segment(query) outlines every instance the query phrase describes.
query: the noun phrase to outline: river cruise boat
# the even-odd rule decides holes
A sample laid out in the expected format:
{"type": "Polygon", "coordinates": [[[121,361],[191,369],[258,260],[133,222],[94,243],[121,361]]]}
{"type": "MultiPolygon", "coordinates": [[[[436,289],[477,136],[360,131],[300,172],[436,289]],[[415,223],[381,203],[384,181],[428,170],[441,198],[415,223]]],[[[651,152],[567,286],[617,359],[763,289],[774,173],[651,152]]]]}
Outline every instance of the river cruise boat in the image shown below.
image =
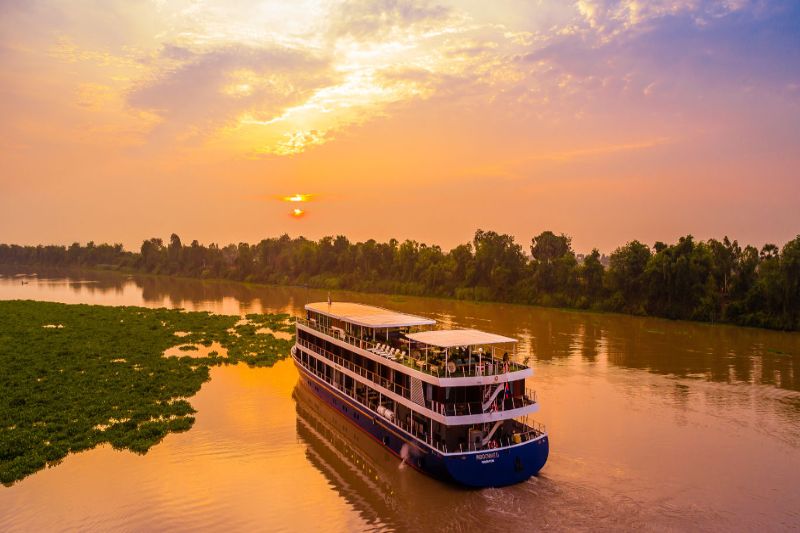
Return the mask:
{"type": "Polygon", "coordinates": [[[533,374],[532,369],[514,361],[516,339],[472,329],[437,329],[435,320],[360,304],[341,302],[321,302],[305,305],[306,316],[296,321],[296,341],[291,354],[300,373],[300,379],[313,393],[407,464],[429,475],[470,487],[497,487],[522,482],[538,472],[546,462],[549,450],[548,436],[543,426],[528,418],[539,409],[535,393],[525,387],[525,380],[533,374]]]}

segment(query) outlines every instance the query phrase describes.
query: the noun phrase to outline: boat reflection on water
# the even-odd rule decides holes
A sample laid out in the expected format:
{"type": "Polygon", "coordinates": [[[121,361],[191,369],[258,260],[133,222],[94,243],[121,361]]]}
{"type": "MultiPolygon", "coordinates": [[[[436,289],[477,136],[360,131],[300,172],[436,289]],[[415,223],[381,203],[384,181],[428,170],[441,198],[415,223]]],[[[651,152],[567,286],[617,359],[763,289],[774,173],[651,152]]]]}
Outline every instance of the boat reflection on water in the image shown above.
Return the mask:
{"type": "Polygon", "coordinates": [[[379,529],[409,529],[413,527],[430,526],[441,520],[442,505],[451,511],[461,505],[466,506],[473,497],[468,490],[441,483],[419,472],[402,462],[369,436],[317,398],[301,379],[293,391],[297,413],[297,433],[300,441],[306,445],[306,455],[310,463],[321,472],[340,495],[369,523],[379,529]]]}

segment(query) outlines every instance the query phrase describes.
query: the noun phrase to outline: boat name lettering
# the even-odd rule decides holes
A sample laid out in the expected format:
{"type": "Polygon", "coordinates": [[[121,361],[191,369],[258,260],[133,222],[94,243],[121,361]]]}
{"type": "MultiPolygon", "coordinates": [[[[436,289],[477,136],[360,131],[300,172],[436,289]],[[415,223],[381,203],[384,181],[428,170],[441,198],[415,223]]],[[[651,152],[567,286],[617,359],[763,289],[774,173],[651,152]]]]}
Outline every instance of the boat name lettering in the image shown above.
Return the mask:
{"type": "Polygon", "coordinates": [[[499,456],[499,452],[490,452],[492,453],[488,453],[480,454],[476,455],[476,460],[481,460],[498,458],[499,456]]]}

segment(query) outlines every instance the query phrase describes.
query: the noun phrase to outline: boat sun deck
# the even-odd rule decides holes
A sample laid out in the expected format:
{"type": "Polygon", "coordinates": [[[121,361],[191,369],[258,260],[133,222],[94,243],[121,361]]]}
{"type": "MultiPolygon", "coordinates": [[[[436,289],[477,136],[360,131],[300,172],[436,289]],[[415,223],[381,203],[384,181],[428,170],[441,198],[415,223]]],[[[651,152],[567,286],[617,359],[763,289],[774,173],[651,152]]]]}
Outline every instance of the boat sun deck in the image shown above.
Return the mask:
{"type": "Polygon", "coordinates": [[[516,345],[516,339],[472,329],[455,329],[453,330],[432,330],[406,334],[410,356],[418,367],[440,373],[442,368],[446,376],[477,376],[496,375],[527,368],[514,362],[508,350],[496,350],[496,345],[516,345]],[[497,356],[498,351],[503,351],[502,357],[497,356]]]}
{"type": "Polygon", "coordinates": [[[498,375],[525,370],[529,367],[512,361],[516,339],[472,329],[444,330],[423,330],[419,329],[436,324],[434,320],[375,307],[352,303],[335,303],[319,302],[306,305],[309,318],[296,320],[299,324],[313,329],[357,347],[421,372],[440,378],[474,377],[498,375]],[[504,345],[510,349],[498,350],[497,345],[504,345]]]}
{"type": "Polygon", "coordinates": [[[319,314],[332,319],[349,323],[363,328],[380,329],[431,325],[437,322],[431,319],[393,311],[378,307],[348,302],[318,302],[305,305],[306,310],[319,314]]]}

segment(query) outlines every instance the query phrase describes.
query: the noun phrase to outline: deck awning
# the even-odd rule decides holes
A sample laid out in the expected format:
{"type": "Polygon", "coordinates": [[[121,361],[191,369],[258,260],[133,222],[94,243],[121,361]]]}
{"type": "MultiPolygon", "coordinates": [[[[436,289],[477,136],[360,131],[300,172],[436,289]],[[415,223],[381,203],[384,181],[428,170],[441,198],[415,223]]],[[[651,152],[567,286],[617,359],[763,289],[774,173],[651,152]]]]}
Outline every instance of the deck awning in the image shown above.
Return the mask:
{"type": "Polygon", "coordinates": [[[472,329],[461,329],[457,330],[433,330],[407,334],[406,338],[429,345],[445,348],[461,346],[468,346],[507,343],[517,343],[516,339],[472,329]]]}
{"type": "Polygon", "coordinates": [[[357,325],[370,328],[387,328],[419,326],[436,324],[435,320],[408,314],[396,312],[383,308],[348,302],[317,302],[305,305],[305,309],[314,312],[357,325]]]}

